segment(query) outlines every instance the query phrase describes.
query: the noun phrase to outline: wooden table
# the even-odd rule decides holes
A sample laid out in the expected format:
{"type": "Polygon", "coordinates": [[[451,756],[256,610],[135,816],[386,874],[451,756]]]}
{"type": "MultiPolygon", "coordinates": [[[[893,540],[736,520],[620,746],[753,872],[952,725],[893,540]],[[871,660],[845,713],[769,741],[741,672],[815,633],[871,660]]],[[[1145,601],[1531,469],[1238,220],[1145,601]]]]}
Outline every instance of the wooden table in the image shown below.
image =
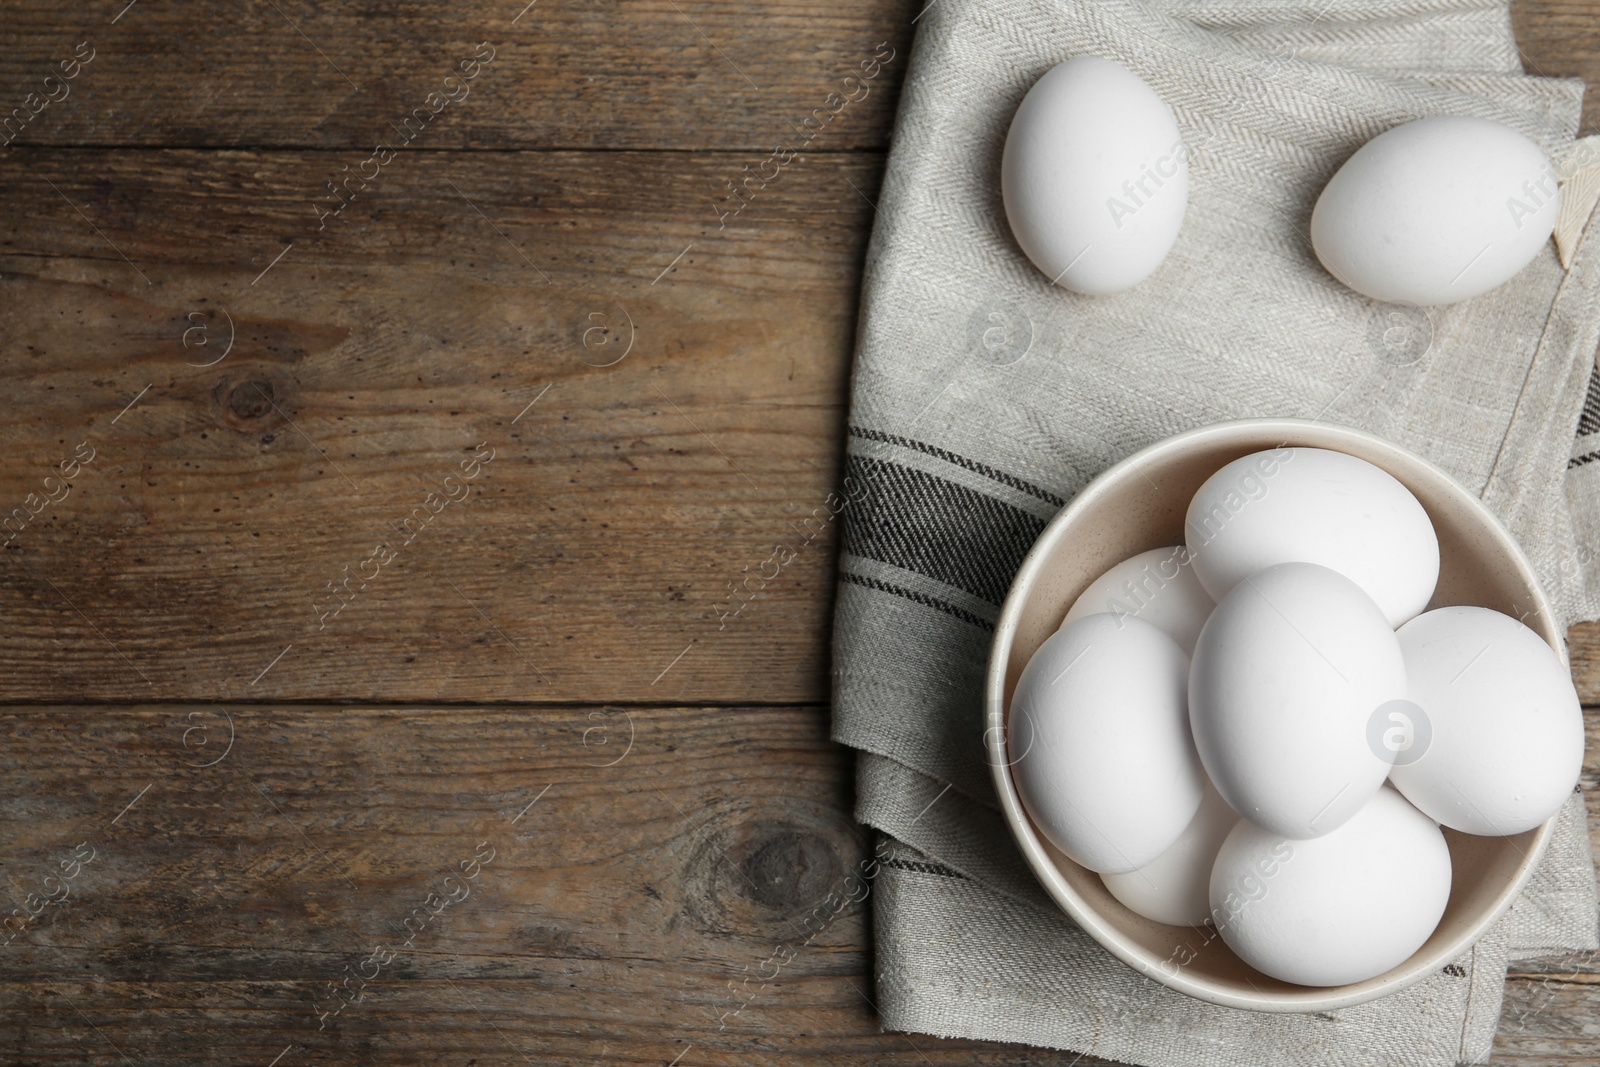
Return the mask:
{"type": "MultiPolygon", "coordinates": [[[[695,0],[402,5],[8,0],[0,17],[0,113],[27,106],[0,158],[0,377],[0,512],[25,509],[3,529],[0,850],[9,908],[42,909],[0,948],[0,1062],[22,1064],[879,1064],[1071,1064],[1074,1056],[877,1031],[865,907],[845,911],[753,1001],[740,985],[866,850],[851,814],[850,756],[828,741],[828,640],[834,560],[831,525],[743,612],[725,617],[731,587],[812,513],[838,481],[857,286],[917,0],[744,6],[695,0]],[[863,99],[735,217],[722,219],[728,187],[882,41],[898,55],[863,99]]],[[[1552,1063],[1599,1058],[1600,964],[1584,958],[1515,975],[1496,1058],[1552,1063]]],[[[1530,69],[1600,79],[1597,0],[1544,0],[1516,10],[1530,69]]],[[[1578,628],[1572,646],[1585,701],[1600,701],[1600,628],[1578,628]]]]}

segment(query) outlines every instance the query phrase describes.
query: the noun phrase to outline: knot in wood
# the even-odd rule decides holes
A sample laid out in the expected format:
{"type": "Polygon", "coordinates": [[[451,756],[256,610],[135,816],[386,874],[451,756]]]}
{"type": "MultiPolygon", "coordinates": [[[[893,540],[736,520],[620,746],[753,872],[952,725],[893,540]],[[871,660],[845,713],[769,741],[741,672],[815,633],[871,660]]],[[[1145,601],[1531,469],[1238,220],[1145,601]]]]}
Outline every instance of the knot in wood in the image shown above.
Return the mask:
{"type": "Polygon", "coordinates": [[[223,376],[212,393],[217,417],[224,425],[248,435],[257,435],[284,422],[285,389],[270,377],[258,372],[249,372],[243,377],[223,376]]]}
{"type": "Polygon", "coordinates": [[[772,909],[787,912],[802,910],[825,896],[839,884],[844,875],[844,866],[834,846],[822,836],[811,832],[786,828],[776,830],[752,843],[753,847],[741,866],[746,877],[741,880],[749,898],[759,904],[772,909]]]}
{"type": "Polygon", "coordinates": [[[254,421],[264,418],[272,413],[274,398],[273,384],[269,381],[256,379],[250,379],[232,386],[227,399],[227,407],[233,416],[242,421],[254,421]]]}

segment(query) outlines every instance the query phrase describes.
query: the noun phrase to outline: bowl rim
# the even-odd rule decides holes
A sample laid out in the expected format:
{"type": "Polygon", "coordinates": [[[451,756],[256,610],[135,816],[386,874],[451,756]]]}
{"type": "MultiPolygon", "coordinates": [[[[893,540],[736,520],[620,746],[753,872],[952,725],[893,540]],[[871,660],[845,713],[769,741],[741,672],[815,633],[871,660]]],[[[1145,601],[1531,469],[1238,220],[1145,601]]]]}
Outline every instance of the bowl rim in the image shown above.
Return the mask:
{"type": "Polygon", "coordinates": [[[1008,663],[1027,592],[1032,589],[1045,560],[1080,514],[1093,508],[1110,486],[1152,459],[1213,438],[1260,439],[1262,449],[1287,444],[1290,437],[1316,436],[1322,442],[1290,446],[1338,449],[1341,443],[1362,446],[1367,458],[1376,453],[1424,468],[1483,522],[1532,595],[1537,625],[1530,627],[1555,649],[1564,666],[1569,666],[1563,633],[1557,629],[1555,611],[1532,565],[1506,527],[1478,497],[1436,464],[1396,443],[1366,431],[1312,419],[1269,417],[1228,420],[1184,431],[1144,447],[1101,471],[1051,519],[1023,560],[1012,581],[995,627],[984,681],[984,748],[1004,818],[1029,867],[1058,906],[1098,943],[1134,969],[1162,985],[1216,1005],[1274,1013],[1303,1013],[1348,1007],[1394,993],[1441,969],[1475,944],[1508,909],[1531,878],[1550,841],[1559,811],[1539,827],[1516,872],[1481,918],[1456,937],[1420,950],[1384,975],[1347,985],[1242,993],[1192,976],[1182,966],[1173,973],[1104,919],[1068,883],[1046,851],[1023,808],[1007,760],[1004,689],[1008,663]]]}

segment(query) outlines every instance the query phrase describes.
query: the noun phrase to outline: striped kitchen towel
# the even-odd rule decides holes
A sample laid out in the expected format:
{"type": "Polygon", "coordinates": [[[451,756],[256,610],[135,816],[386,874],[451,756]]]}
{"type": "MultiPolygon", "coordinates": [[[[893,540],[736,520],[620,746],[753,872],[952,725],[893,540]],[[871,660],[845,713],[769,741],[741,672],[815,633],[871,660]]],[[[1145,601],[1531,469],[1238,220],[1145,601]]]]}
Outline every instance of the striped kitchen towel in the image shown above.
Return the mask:
{"type": "Polygon", "coordinates": [[[1306,233],[1312,204],[1326,179],[1355,148],[1386,128],[1430,114],[1475,114],[1517,127],[1559,160],[1573,151],[1583,86],[1521,73],[1504,0],[931,0],[921,16],[866,267],[846,452],[856,499],[846,511],[835,630],[835,738],[859,751],[857,817],[893,840],[874,894],[878,1009],[890,1029],[1023,1042],[1151,1065],[1320,1063],[1438,1065],[1485,1060],[1496,1030],[1508,960],[1596,948],[1596,893],[1582,798],[1575,796],[1534,882],[1491,934],[1440,974],[1378,1002],[1318,1015],[1268,1015],[1208,1005],[1150,982],[1099,947],[1048,901],[1021,859],[998,812],[982,750],[981,683],[993,627],[1013,573],[1044,525],[1095,473],[1175,431],[1251,415],[1318,418],[1377,432],[1431,459],[1481,495],[1524,545],[1559,607],[1572,621],[1600,616],[1600,384],[1593,367],[1600,326],[1600,242],[1578,240],[1564,271],[1552,245],[1510,284],[1462,305],[1423,310],[1376,304],[1339,285],[1316,262],[1306,233]],[[1171,104],[1191,152],[1191,201],[1176,248],[1155,275],[1128,293],[1089,298],[1052,287],[1011,240],[999,196],[999,160],[1008,123],[1023,94],[1050,66],[1081,53],[1108,56],[1136,71],[1171,104]]]}

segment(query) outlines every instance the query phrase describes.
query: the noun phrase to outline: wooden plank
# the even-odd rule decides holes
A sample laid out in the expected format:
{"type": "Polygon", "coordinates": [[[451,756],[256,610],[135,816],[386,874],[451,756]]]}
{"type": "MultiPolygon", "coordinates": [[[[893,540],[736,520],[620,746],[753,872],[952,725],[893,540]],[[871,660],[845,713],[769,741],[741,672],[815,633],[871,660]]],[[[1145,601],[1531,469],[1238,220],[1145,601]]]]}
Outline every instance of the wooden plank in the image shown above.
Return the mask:
{"type": "Polygon", "coordinates": [[[1568,629],[1568,650],[1575,683],[1584,704],[1600,704],[1600,623],[1583,623],[1568,629]]]}
{"type": "MultiPolygon", "coordinates": [[[[12,0],[0,38],[0,83],[12,87],[0,114],[27,105],[30,117],[10,132],[20,144],[354,148],[383,139],[434,91],[462,97],[445,108],[419,145],[426,148],[715,148],[765,154],[835,92],[860,92],[844,84],[884,43],[896,56],[815,144],[829,149],[884,148],[888,141],[918,0],[822,5],[770,0],[755,8],[722,0],[599,0],[579,5],[478,0],[370,17],[361,7],[278,0],[271,4],[177,5],[109,0],[67,17],[47,0],[12,0]],[[495,55],[468,87],[443,84],[486,41],[495,55]],[[76,78],[44,84],[66,64],[76,78]]],[[[1512,14],[1528,70],[1600,81],[1600,37],[1593,0],[1516,0],[1512,14]]],[[[1585,128],[1600,129],[1600,101],[1590,98],[1585,128]]]]}
{"type": "Polygon", "coordinates": [[[1585,96],[1583,134],[1600,133],[1600,97],[1592,89],[1600,83],[1600,14],[1594,0],[1513,0],[1511,7],[1512,23],[1525,69],[1529,72],[1554,77],[1582,78],[1591,89],[1585,96]]]}
{"type": "Polygon", "coordinates": [[[1600,998],[1600,959],[1589,954],[1552,960],[1542,966],[1519,965],[1508,980],[1502,1013],[1491,1062],[1549,1066],[1592,1063],[1600,1059],[1600,1042],[1593,1031],[1592,1021],[1600,998]]]}
{"type": "MultiPolygon", "coordinates": [[[[719,230],[726,188],[882,38],[903,54],[911,6],[837,11],[695,5],[601,5],[532,9],[471,90],[322,232],[316,194],[364,154],[16,152],[0,163],[10,206],[0,240],[7,327],[0,510],[22,504],[84,439],[97,449],[69,494],[28,520],[0,563],[0,601],[14,627],[0,699],[721,700],[824,700],[832,523],[728,626],[718,629],[721,593],[821,504],[836,475],[856,281],[881,159],[810,155],[719,230]],[[360,563],[491,432],[496,459],[322,631],[313,594],[360,563]],[[721,148],[759,153],[730,161],[676,153],[457,157],[436,150],[504,147],[721,148]],[[604,364],[625,332],[635,343],[622,363],[604,364]]],[[[0,717],[1,867],[16,904],[89,832],[110,838],[44,921],[0,952],[5,1047],[25,1063],[406,1062],[671,1063],[1072,1063],[1070,1055],[876,1033],[862,906],[849,909],[722,1030],[738,981],[773,952],[816,886],[865,854],[849,814],[848,759],[826,743],[823,708],[630,708],[638,747],[609,769],[625,721],[599,707],[540,707],[346,710],[228,706],[239,742],[212,767],[228,721],[210,706],[8,710],[0,717]],[[507,851],[354,1005],[319,1032],[311,998],[388,935],[469,845],[510,826],[507,851]],[[553,788],[512,825],[541,782],[553,788]]],[[[372,20],[331,6],[130,7],[104,35],[59,33],[60,15],[34,0],[8,6],[0,64],[24,88],[86,37],[106,47],[26,135],[51,144],[362,146],[406,113],[478,39],[476,16],[509,23],[510,10],[475,4],[372,20]]],[[[1512,977],[1497,1057],[1542,1064],[1593,1060],[1593,985],[1582,961],[1512,977]]],[[[1517,5],[1531,69],[1596,76],[1593,4],[1517,5]]],[[[825,150],[884,146],[900,65],[817,143],[825,150]]],[[[1572,653],[1587,700],[1600,694],[1600,630],[1576,628],[1572,653]]]]}
{"type": "Polygon", "coordinates": [[[405,154],[320,232],[313,198],[334,167],[325,153],[24,151],[0,159],[10,222],[0,242],[0,298],[7,308],[0,414],[10,460],[0,471],[0,516],[12,516],[0,579],[9,669],[0,676],[0,700],[286,699],[395,700],[824,700],[835,530],[829,495],[837,481],[857,281],[882,157],[815,155],[798,161],[719,230],[713,193],[733,165],[726,157],[656,153],[405,154]],[[793,556],[774,576],[775,545],[793,556]]]}
{"type": "MultiPolygon", "coordinates": [[[[578,153],[403,155],[320,231],[314,183],[330,171],[323,153],[24,151],[0,162],[13,220],[0,242],[0,298],[9,310],[0,398],[10,461],[0,471],[1,608],[11,623],[0,700],[190,699],[823,701],[835,537],[827,498],[838,478],[856,283],[882,157],[815,155],[800,161],[720,228],[711,191],[729,165],[718,156],[578,153]],[[764,566],[780,543],[794,556],[776,581],[764,566]],[[494,452],[466,484],[459,477],[482,443],[494,452]],[[60,464],[81,472],[64,490],[60,464]],[[760,590],[747,607],[736,585],[760,590]]],[[[1573,630],[1573,666],[1586,702],[1600,702],[1600,626],[1573,630]]]]}
{"type": "Polygon", "coordinates": [[[7,906],[42,910],[0,950],[0,1041],[12,1063],[128,1062],[173,1065],[225,1062],[293,1067],[334,1062],[608,1064],[877,1064],[1072,1064],[1075,1056],[877,1032],[860,872],[872,851],[851,816],[850,755],[828,741],[826,708],[597,708],[393,709],[143,706],[117,709],[23,708],[0,712],[0,770],[11,787],[0,810],[0,888],[7,906]],[[76,851],[87,858],[69,878],[59,865],[76,851]],[[415,908],[440,915],[404,927],[415,908]],[[369,981],[331,988],[359,969],[369,981]]]}
{"type": "Polygon", "coordinates": [[[582,3],[473,0],[372,12],[359,5],[280,0],[269,3],[176,5],[108,0],[68,13],[46,0],[8,0],[0,43],[0,85],[8,86],[0,116],[28,102],[29,117],[10,131],[19,144],[370,148],[435,93],[452,96],[416,143],[423,148],[725,149],[765,153],[780,139],[792,145],[803,120],[836,92],[853,96],[813,145],[833,149],[886,146],[917,0],[822,4],[773,0],[754,6],[722,0],[592,0],[582,3]],[[846,85],[866,64],[872,79],[846,85]],[[474,72],[471,81],[444,81],[474,72]]]}
{"type": "MultiPolygon", "coordinates": [[[[872,850],[851,816],[850,755],[828,741],[826,708],[632,707],[368,708],[174,705],[112,708],[27,707],[0,711],[0,888],[7,906],[41,911],[0,948],[0,1043],[17,1063],[117,1061],[113,1045],[137,1064],[267,1063],[288,1048],[280,1067],[330,1063],[517,1062],[575,1064],[789,1064],[1072,1064],[1070,1054],[880,1033],[873,1010],[865,888],[851,881],[872,850]],[[335,987],[381,950],[334,1014],[335,987]],[[403,925],[419,906],[439,916],[403,925]]],[[[1501,1030],[1506,1056],[1550,1064],[1591,1055],[1594,1038],[1582,1024],[1600,1007],[1595,961],[1565,960],[1514,977],[1501,1030]]],[[[1599,804],[1600,746],[1591,746],[1584,789],[1599,804]]]]}
{"type": "MultiPolygon", "coordinates": [[[[1544,1067],[1595,1062],[1600,1056],[1600,1045],[1591,1023],[1600,1007],[1600,953],[1585,952],[1513,963],[1508,970],[1502,1008],[1491,1062],[1544,1067]]],[[[1588,809],[1588,824],[1591,852],[1600,857],[1600,708],[1585,708],[1586,746],[1585,764],[1579,781],[1588,809]]]]}

